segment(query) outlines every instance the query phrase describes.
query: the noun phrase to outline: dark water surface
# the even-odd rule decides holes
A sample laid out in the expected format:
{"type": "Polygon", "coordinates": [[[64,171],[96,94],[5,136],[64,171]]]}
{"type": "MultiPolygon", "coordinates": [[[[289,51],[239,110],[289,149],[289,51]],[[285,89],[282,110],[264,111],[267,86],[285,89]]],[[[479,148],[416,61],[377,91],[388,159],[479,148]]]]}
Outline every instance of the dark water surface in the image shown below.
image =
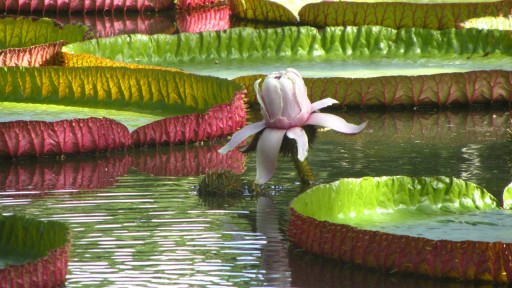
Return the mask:
{"type": "MultiPolygon", "coordinates": [[[[218,166],[243,172],[243,160],[240,154],[231,154],[231,158],[219,159],[215,151],[224,141],[206,145],[154,149],[68,159],[63,161],[51,159],[13,162],[6,160],[0,161],[0,207],[2,214],[21,213],[44,219],[56,219],[68,223],[73,231],[67,287],[251,287],[258,286],[291,287],[437,287],[468,286],[468,283],[448,282],[365,270],[358,267],[315,257],[289,247],[285,232],[288,221],[288,205],[293,198],[306,188],[300,185],[291,161],[281,157],[275,176],[259,196],[247,194],[238,198],[200,199],[196,192],[202,174],[218,166]]],[[[320,184],[346,177],[378,176],[387,175],[428,176],[440,175],[457,177],[479,184],[500,199],[503,190],[511,180],[512,144],[506,139],[510,113],[506,108],[495,111],[400,112],[376,113],[349,112],[342,115],[351,123],[369,122],[367,127],[360,135],[346,136],[329,131],[320,133],[308,159],[320,184]]],[[[255,154],[245,156],[246,169],[240,176],[249,184],[255,177],[255,154]]]]}

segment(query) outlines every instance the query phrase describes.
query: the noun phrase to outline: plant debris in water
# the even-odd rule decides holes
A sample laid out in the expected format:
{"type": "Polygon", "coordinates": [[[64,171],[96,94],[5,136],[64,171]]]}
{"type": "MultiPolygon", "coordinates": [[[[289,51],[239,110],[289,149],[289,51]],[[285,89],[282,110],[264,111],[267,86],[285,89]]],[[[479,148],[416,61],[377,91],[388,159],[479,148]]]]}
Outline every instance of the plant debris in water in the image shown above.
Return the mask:
{"type": "Polygon", "coordinates": [[[232,171],[211,171],[206,174],[201,180],[199,184],[198,191],[198,195],[203,196],[217,196],[222,197],[241,196],[244,190],[242,181],[239,175],[236,174],[232,171]]]}
{"type": "Polygon", "coordinates": [[[198,195],[201,200],[209,209],[213,209],[215,210],[233,206],[242,200],[242,196],[244,192],[243,182],[240,176],[232,171],[229,170],[225,171],[210,171],[201,179],[198,188],[198,195]]]}

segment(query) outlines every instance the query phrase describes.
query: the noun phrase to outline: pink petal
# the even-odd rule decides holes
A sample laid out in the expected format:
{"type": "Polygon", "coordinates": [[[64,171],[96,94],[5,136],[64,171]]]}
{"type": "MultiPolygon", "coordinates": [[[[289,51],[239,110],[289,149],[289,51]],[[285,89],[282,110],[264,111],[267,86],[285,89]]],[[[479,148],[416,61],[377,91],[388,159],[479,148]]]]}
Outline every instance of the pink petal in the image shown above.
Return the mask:
{"type": "Polygon", "coordinates": [[[313,103],[312,106],[312,111],[316,111],[322,108],[333,105],[333,104],[340,103],[336,100],[331,98],[327,98],[320,100],[313,103]]]}
{"type": "Polygon", "coordinates": [[[244,140],[248,137],[260,131],[266,127],[264,122],[262,121],[263,122],[258,122],[250,124],[246,126],[234,134],[229,142],[219,150],[219,153],[224,154],[232,150],[233,149],[244,140]]]}
{"type": "Polygon", "coordinates": [[[359,133],[366,126],[367,122],[359,125],[350,124],[340,117],[331,114],[325,113],[312,113],[309,118],[306,122],[306,124],[311,125],[315,125],[322,126],[333,129],[333,130],[344,133],[351,134],[359,133]]]}
{"type": "Polygon", "coordinates": [[[275,170],[277,164],[277,160],[282,141],[285,134],[287,130],[279,129],[267,128],[262,134],[259,140],[257,147],[257,158],[256,162],[257,170],[255,184],[261,184],[265,183],[270,180],[275,170]]]}
{"type": "Polygon", "coordinates": [[[295,128],[288,129],[286,133],[287,136],[292,139],[295,139],[297,143],[298,157],[300,161],[305,161],[303,160],[307,157],[308,145],[308,138],[304,130],[300,127],[293,127],[295,128]]]}

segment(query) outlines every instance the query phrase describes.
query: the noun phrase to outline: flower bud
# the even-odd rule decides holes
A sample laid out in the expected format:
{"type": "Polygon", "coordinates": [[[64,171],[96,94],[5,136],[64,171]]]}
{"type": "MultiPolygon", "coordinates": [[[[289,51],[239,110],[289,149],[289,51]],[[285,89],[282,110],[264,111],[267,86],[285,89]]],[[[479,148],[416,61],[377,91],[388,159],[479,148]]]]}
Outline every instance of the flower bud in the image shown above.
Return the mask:
{"type": "Polygon", "coordinates": [[[289,68],[285,71],[272,73],[266,77],[260,90],[259,84],[260,80],[255,82],[255,89],[258,100],[262,108],[262,112],[265,119],[266,126],[271,128],[286,129],[293,127],[302,127],[312,112],[312,106],[307,94],[307,90],[301,75],[294,69],[289,68]]]}

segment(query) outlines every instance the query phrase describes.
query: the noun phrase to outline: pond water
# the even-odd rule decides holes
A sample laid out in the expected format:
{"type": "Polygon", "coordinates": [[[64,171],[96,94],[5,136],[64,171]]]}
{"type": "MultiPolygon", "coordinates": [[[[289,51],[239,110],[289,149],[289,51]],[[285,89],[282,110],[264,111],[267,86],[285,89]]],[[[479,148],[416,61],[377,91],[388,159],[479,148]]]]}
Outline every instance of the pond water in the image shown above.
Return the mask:
{"type": "MultiPolygon", "coordinates": [[[[1,160],[0,165],[0,207],[2,214],[21,213],[44,219],[56,219],[68,223],[72,230],[72,246],[66,287],[250,287],[262,286],[295,287],[398,287],[467,286],[463,283],[426,279],[405,275],[381,273],[334,261],[318,258],[294,249],[287,240],[288,207],[291,200],[307,187],[300,185],[291,161],[281,157],[276,174],[259,195],[246,194],[239,197],[206,199],[197,196],[197,186],[204,172],[215,168],[232,169],[249,185],[255,176],[255,154],[242,155],[236,152],[222,158],[216,151],[226,140],[208,144],[146,149],[108,155],[91,155],[58,160],[53,159],[17,161],[1,160]]],[[[458,177],[479,184],[500,199],[504,188],[511,180],[512,146],[508,139],[509,109],[453,110],[448,111],[398,112],[346,112],[341,115],[351,123],[369,122],[362,134],[347,136],[328,131],[320,133],[308,159],[320,184],[346,177],[396,175],[419,176],[441,175],[458,177]]]]}

